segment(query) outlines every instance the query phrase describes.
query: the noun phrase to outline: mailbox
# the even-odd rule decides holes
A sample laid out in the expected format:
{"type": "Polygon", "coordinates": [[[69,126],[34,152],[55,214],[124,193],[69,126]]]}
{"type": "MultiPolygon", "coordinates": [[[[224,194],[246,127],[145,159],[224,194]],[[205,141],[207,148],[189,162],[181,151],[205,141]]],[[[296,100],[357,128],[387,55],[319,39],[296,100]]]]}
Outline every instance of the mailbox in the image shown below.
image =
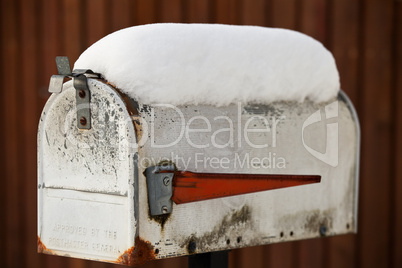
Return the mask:
{"type": "MultiPolygon", "coordinates": [[[[42,112],[38,134],[38,252],[50,254],[130,265],[136,265],[152,260],[288,241],[357,232],[357,202],[360,134],[357,116],[352,104],[342,90],[324,100],[296,99],[249,101],[236,97],[228,104],[216,104],[213,95],[210,102],[197,100],[179,103],[147,101],[146,97],[133,94],[119,87],[119,81],[108,78],[108,70],[84,66],[71,71],[67,57],[58,57],[57,62],[59,74],[52,77],[49,89],[52,93],[42,112]]],[[[198,34],[191,25],[147,25],[152,35],[154,27],[182,27],[191,29],[191,35],[198,34]]],[[[125,73],[126,63],[121,62],[125,80],[130,73],[125,73]]],[[[244,88],[244,92],[254,91],[259,92],[260,88],[244,88]]],[[[203,25],[195,27],[221,27],[203,25]]],[[[193,86],[202,91],[199,84],[193,86]]]]}

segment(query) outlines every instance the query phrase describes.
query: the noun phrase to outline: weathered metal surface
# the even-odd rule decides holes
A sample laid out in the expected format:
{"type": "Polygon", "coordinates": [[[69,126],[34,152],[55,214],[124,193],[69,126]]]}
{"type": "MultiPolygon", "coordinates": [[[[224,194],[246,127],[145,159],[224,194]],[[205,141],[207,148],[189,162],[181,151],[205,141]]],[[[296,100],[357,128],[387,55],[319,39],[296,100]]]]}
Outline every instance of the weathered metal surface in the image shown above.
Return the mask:
{"type": "Polygon", "coordinates": [[[49,87],[48,89],[49,93],[60,93],[62,90],[65,77],[65,75],[52,75],[52,76],[50,80],[49,87]]]}
{"type": "Polygon", "coordinates": [[[359,142],[359,130],[358,123],[349,103],[340,97],[327,102],[318,104],[310,102],[299,103],[281,102],[268,105],[232,105],[227,107],[193,106],[173,107],[169,105],[139,105],[139,119],[142,123],[141,135],[149,138],[139,146],[139,221],[141,225],[141,236],[158,247],[160,258],[236,248],[264,244],[355,232],[357,224],[356,202],[357,198],[357,175],[359,142]],[[287,174],[317,174],[322,178],[320,183],[289,188],[177,205],[173,204],[172,213],[161,222],[149,215],[147,206],[142,204],[147,203],[146,181],[143,171],[148,167],[164,161],[176,164],[178,170],[206,173],[220,173],[287,174]]]}
{"type": "Polygon", "coordinates": [[[58,72],[59,75],[62,75],[67,76],[72,74],[71,69],[70,63],[68,57],[64,56],[57,56],[55,59],[58,72]]]}
{"type": "Polygon", "coordinates": [[[89,131],[76,128],[75,92],[71,82],[65,84],[62,93],[52,95],[42,114],[38,138],[39,158],[38,203],[39,212],[38,237],[53,254],[128,264],[132,265],[142,261],[279,242],[355,232],[357,227],[357,196],[359,145],[359,126],[352,106],[342,93],[337,99],[318,104],[310,102],[298,103],[281,102],[268,105],[231,105],[227,107],[152,105],[140,104],[117,93],[111,86],[99,81],[88,79],[91,94],[92,127],[89,131]],[[145,169],[162,163],[169,163],[186,172],[273,175],[321,175],[321,183],[181,204],[173,204],[169,215],[151,216],[145,169]],[[91,236],[92,230],[98,230],[107,236],[91,236]]]}

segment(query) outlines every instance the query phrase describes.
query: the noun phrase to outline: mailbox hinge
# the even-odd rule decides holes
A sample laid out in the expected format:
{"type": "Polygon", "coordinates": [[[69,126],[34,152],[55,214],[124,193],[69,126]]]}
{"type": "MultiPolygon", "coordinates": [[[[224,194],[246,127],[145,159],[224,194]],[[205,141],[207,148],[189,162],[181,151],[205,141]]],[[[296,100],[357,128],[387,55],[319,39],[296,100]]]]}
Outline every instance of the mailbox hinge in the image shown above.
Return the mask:
{"type": "Polygon", "coordinates": [[[88,87],[87,78],[99,78],[102,76],[98,73],[94,73],[91,69],[78,69],[71,71],[71,69],[68,57],[63,56],[59,56],[55,58],[58,71],[58,75],[52,75],[49,86],[49,93],[59,93],[62,91],[64,79],[67,77],[73,78],[73,85],[76,90],[76,98],[77,120],[77,127],[80,129],[91,129],[91,111],[90,106],[91,94],[88,87]]]}
{"type": "Polygon", "coordinates": [[[157,166],[153,166],[146,169],[145,172],[147,182],[148,194],[148,199],[150,210],[152,216],[159,215],[171,213],[173,204],[172,198],[173,190],[173,179],[175,168],[173,165],[159,165],[157,166]],[[173,171],[164,173],[163,171],[173,171]]]}

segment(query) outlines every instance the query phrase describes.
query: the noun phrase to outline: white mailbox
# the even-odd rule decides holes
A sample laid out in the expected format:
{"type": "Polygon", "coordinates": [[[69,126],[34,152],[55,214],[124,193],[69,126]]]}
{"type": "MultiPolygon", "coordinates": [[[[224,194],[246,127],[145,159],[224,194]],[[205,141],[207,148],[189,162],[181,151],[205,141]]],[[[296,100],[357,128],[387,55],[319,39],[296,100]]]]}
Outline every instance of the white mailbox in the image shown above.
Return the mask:
{"type": "MultiPolygon", "coordinates": [[[[220,73],[215,85],[212,79],[214,68],[221,69],[225,67],[208,65],[201,60],[212,54],[210,61],[222,61],[209,46],[208,39],[195,50],[205,56],[198,58],[196,52],[186,52],[185,48],[194,47],[193,40],[189,44],[183,36],[201,36],[196,41],[205,40],[205,35],[216,40],[229,27],[226,44],[238,40],[234,32],[248,30],[239,26],[183,25],[168,24],[137,27],[111,35],[93,46],[97,49],[85,52],[76,64],[80,68],[71,72],[67,58],[57,58],[59,75],[53,76],[49,88],[52,94],[43,110],[38,130],[38,251],[44,253],[132,265],[140,264],[151,260],[310,238],[356,232],[359,155],[359,124],[354,108],[344,92],[336,90],[325,99],[319,94],[293,98],[282,98],[295,92],[269,93],[272,99],[264,100],[265,89],[259,85],[241,62],[235,67],[231,61],[239,61],[237,47],[225,63],[229,68],[220,73]],[[141,55],[158,51],[159,76],[141,80],[136,74],[139,68],[130,69],[122,50],[111,46],[114,40],[121,45],[122,40],[117,37],[131,31],[140,35],[142,41],[153,36],[151,43],[160,42],[167,46],[166,53],[157,47],[134,45],[136,59],[148,69],[151,63],[141,60],[141,55]],[[176,67],[183,81],[183,92],[169,91],[169,86],[180,88],[180,84],[170,77],[176,67]],[[85,57],[101,62],[121,61],[121,69],[111,65],[117,76],[105,65],[92,64],[85,57]],[[159,32],[168,32],[173,29],[178,33],[181,47],[159,32]],[[102,58],[101,49],[113,50],[113,60],[102,58]],[[171,56],[178,49],[178,53],[189,54],[182,60],[171,56]],[[228,86],[233,96],[217,91],[228,86]],[[191,79],[197,92],[191,95],[189,85],[191,79]],[[129,81],[131,74],[133,82],[119,85],[119,80],[129,81]],[[192,61],[184,68],[190,57],[195,57],[196,67],[192,61]],[[243,71],[247,75],[239,81],[239,73],[243,71]],[[243,81],[249,82],[251,88],[244,88],[243,81]],[[65,76],[73,79],[63,84],[65,76]],[[165,61],[170,63],[169,68],[163,65],[165,61]],[[195,68],[190,75],[187,68],[195,68]],[[242,89],[235,88],[240,82],[242,89]]],[[[297,67],[312,80],[319,80],[315,88],[329,86],[321,81],[323,66],[309,74],[310,62],[297,67]]],[[[270,87],[299,87],[291,78],[298,75],[295,70],[284,82],[275,84],[275,77],[271,77],[270,87]]],[[[285,58],[298,57],[297,53],[304,55],[308,49],[302,42],[300,51],[285,55],[285,58]]],[[[274,63],[277,70],[267,69],[266,76],[289,71],[274,63]]],[[[268,60],[256,54],[253,62],[260,69],[265,67],[257,64],[268,60]]],[[[286,32],[284,41],[289,41],[291,33],[286,32]]],[[[306,87],[313,86],[305,81],[298,81],[306,87]]],[[[313,58],[312,66],[320,61],[313,58]]],[[[265,83],[266,78],[256,74],[265,83]]],[[[141,75],[147,76],[146,69],[141,75]]]]}

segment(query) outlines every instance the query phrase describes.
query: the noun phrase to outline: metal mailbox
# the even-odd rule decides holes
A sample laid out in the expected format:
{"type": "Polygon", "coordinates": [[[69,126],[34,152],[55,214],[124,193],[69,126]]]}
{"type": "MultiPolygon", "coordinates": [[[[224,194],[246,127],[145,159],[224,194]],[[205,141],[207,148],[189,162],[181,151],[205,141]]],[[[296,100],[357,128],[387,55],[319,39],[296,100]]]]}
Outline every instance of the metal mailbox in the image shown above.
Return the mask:
{"type": "Polygon", "coordinates": [[[140,264],[151,260],[325,236],[356,232],[357,224],[358,175],[360,134],[358,121],[354,108],[344,92],[325,103],[302,102],[279,102],[263,105],[239,103],[225,107],[202,105],[173,106],[168,104],[151,105],[137,102],[95,74],[86,70],[70,71],[63,59],[59,59],[59,76],[53,77],[50,87],[52,94],[42,112],[38,134],[38,251],[49,254],[132,265],[140,264]],[[70,76],[71,80],[63,84],[64,76],[70,76]]]}

